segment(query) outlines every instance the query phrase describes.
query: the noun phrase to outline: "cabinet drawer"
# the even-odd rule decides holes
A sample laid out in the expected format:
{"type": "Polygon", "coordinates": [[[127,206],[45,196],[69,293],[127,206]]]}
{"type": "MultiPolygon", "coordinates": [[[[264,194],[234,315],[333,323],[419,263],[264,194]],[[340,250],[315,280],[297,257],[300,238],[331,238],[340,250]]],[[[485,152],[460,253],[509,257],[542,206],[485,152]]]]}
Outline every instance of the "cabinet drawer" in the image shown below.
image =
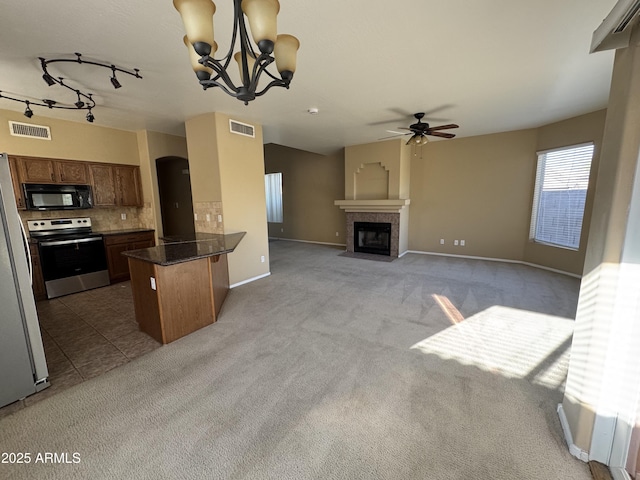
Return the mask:
{"type": "Polygon", "coordinates": [[[119,235],[105,235],[104,237],[105,245],[125,244],[132,243],[143,242],[148,241],[154,238],[153,232],[141,232],[143,233],[138,233],[119,235]]]}

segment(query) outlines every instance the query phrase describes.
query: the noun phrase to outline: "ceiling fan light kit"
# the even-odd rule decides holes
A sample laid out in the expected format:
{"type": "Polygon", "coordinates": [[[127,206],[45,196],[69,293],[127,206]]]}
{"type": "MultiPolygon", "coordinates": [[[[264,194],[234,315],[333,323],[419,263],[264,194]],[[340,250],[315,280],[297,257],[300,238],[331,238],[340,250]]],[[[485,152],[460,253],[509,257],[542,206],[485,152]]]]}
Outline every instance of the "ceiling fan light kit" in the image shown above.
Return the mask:
{"type": "Polygon", "coordinates": [[[218,60],[213,58],[218,48],[214,38],[213,16],[216,10],[215,4],[210,0],[173,0],[174,6],[181,16],[186,32],[184,43],[188,46],[191,65],[203,89],[218,87],[229,95],[247,103],[264,94],[274,86],[283,87],[288,89],[296,68],[296,57],[300,44],[297,38],[291,35],[277,33],[277,18],[280,8],[279,0],[234,0],[234,24],[230,47],[226,55],[218,60]],[[232,58],[237,62],[240,74],[241,84],[236,85],[229,75],[228,68],[232,58]],[[272,79],[262,90],[258,90],[258,82],[263,74],[272,79]],[[274,60],[280,79],[266,69],[274,60]],[[257,49],[252,45],[245,22],[247,16],[252,37],[257,49]],[[240,52],[232,53],[239,38],[240,52]]]}

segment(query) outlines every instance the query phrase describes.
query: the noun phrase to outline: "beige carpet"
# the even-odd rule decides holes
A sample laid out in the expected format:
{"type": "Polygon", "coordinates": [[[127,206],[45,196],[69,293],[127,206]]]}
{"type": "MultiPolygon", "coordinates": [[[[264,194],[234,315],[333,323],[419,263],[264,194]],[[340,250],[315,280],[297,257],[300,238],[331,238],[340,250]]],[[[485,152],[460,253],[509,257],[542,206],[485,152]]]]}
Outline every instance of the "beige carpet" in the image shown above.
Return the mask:
{"type": "Polygon", "coordinates": [[[125,365],[0,420],[0,451],[32,453],[31,465],[0,465],[0,478],[105,479],[207,478],[290,479],[590,479],[589,468],[568,454],[555,411],[564,378],[579,282],[575,279],[519,265],[408,254],[392,264],[340,257],[341,250],[322,246],[280,241],[270,243],[272,276],[231,290],[219,322],[125,365]],[[32,463],[37,452],[79,453],[80,463],[57,465],[32,463]]]}

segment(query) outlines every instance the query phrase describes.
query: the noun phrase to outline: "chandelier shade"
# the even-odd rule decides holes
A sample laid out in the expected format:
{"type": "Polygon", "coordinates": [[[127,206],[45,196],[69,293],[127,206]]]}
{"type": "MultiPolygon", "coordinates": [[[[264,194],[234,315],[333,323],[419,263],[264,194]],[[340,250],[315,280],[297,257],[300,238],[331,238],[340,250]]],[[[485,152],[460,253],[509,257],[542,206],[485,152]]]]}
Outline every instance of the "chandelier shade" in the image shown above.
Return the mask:
{"type": "Polygon", "coordinates": [[[215,4],[210,0],[173,0],[174,6],[181,16],[189,42],[194,46],[198,54],[203,55],[209,55],[213,54],[212,47],[214,44],[214,37],[213,16],[216,10],[215,4]]]}
{"type": "Polygon", "coordinates": [[[277,15],[280,9],[279,0],[242,0],[242,10],[248,18],[253,39],[262,53],[272,53],[277,37],[277,15]]]}
{"type": "Polygon", "coordinates": [[[282,74],[286,72],[294,73],[296,69],[297,51],[299,48],[300,44],[297,38],[291,35],[283,34],[277,36],[277,40],[275,44],[274,55],[278,72],[282,74]]]}
{"type": "Polygon", "coordinates": [[[234,24],[229,50],[223,58],[213,58],[218,48],[213,36],[213,18],[216,8],[212,0],[173,0],[174,6],[181,16],[185,27],[186,35],[184,42],[189,51],[191,65],[196,74],[203,89],[217,87],[246,104],[276,86],[283,87],[288,89],[296,68],[296,58],[300,43],[296,37],[277,33],[277,18],[280,8],[279,0],[233,0],[234,8],[234,24]],[[240,83],[234,83],[228,71],[232,57],[238,63],[240,74],[240,83]],[[263,74],[270,78],[262,90],[258,90],[259,80],[263,74]],[[268,68],[274,61],[279,77],[270,72],[268,68]],[[245,22],[245,15],[249,23],[251,37],[245,22]],[[234,53],[234,49],[239,46],[239,50],[234,53]]]}

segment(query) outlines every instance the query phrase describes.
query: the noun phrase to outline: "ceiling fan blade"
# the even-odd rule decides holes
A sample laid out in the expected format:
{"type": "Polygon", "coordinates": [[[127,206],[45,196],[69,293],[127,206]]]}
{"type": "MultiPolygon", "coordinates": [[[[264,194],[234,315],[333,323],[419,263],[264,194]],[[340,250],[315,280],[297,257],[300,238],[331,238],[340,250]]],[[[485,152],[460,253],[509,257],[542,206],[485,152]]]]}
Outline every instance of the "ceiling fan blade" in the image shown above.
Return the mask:
{"type": "Polygon", "coordinates": [[[414,131],[410,128],[404,127],[396,127],[400,130],[405,130],[414,131]]]}
{"type": "Polygon", "coordinates": [[[445,138],[453,138],[457,135],[448,133],[442,132],[432,132],[428,131],[427,134],[428,135],[445,138]]]}
{"type": "Polygon", "coordinates": [[[376,140],[382,140],[394,138],[398,138],[406,135],[410,135],[411,133],[412,132],[405,134],[400,133],[402,134],[395,135],[379,138],[376,140]]]}
{"type": "Polygon", "coordinates": [[[442,130],[446,129],[459,128],[459,126],[455,124],[448,124],[446,125],[438,126],[434,127],[430,127],[429,130],[430,131],[442,130]]]}
{"type": "Polygon", "coordinates": [[[398,132],[393,130],[386,130],[386,132],[391,133],[397,134],[400,135],[406,135],[406,134],[402,132],[398,132]]]}

